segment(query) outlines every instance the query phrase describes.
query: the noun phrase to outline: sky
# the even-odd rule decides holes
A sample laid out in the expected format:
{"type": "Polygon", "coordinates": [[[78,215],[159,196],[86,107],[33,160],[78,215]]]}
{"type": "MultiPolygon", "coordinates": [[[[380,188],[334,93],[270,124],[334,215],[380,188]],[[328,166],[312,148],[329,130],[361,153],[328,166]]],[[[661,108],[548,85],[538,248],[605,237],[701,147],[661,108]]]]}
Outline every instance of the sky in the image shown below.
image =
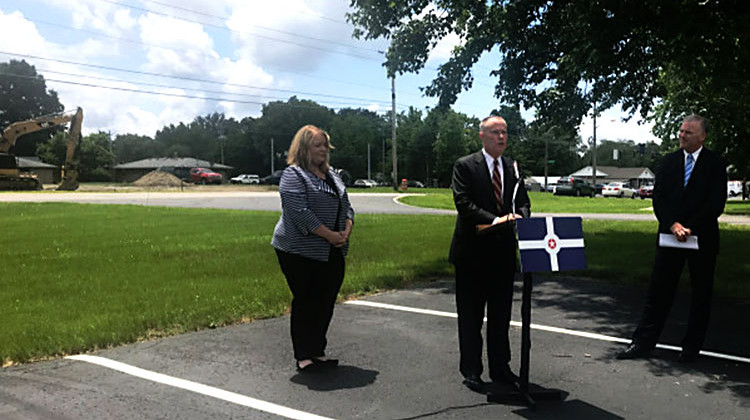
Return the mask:
{"type": "MultiPolygon", "coordinates": [[[[383,114],[391,111],[391,84],[382,65],[388,41],[384,39],[365,41],[352,38],[353,27],[345,20],[350,0],[1,0],[0,5],[0,62],[23,60],[33,65],[47,82],[47,87],[56,91],[66,110],[84,109],[84,134],[103,131],[116,135],[129,133],[153,137],[163,126],[191,122],[195,117],[217,112],[236,119],[260,116],[263,104],[273,101],[286,101],[292,96],[312,100],[331,109],[364,108],[383,114]]],[[[437,45],[420,74],[409,74],[396,77],[396,110],[403,113],[411,106],[423,110],[434,107],[438,100],[422,95],[420,88],[428,85],[459,39],[451,35],[437,45]]],[[[481,119],[499,106],[493,95],[495,80],[488,74],[496,66],[498,57],[487,54],[474,66],[475,86],[460,95],[452,109],[481,119]]],[[[636,116],[628,124],[621,121],[626,115],[618,108],[605,111],[597,121],[597,139],[629,139],[637,142],[658,141],[651,133],[649,124],[638,125],[636,116]]],[[[590,117],[581,124],[581,137],[586,140],[594,134],[590,117]]],[[[533,119],[533,112],[523,112],[528,121],[533,119]]]]}

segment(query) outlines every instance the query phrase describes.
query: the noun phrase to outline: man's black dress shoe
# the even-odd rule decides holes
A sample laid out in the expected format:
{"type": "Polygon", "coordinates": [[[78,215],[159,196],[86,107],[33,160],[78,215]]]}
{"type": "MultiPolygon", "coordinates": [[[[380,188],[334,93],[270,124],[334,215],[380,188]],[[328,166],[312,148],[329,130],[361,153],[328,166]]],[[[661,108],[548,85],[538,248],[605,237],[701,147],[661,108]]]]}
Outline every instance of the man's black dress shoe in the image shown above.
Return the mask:
{"type": "Polygon", "coordinates": [[[312,358],[313,364],[317,364],[322,366],[320,367],[330,368],[338,366],[340,360],[336,359],[326,359],[312,358]]]}
{"type": "Polygon", "coordinates": [[[680,353],[678,357],[677,361],[681,363],[692,363],[696,361],[698,359],[699,355],[699,350],[695,350],[683,349],[680,353]]]}
{"type": "Polygon", "coordinates": [[[651,352],[652,348],[639,344],[635,343],[631,343],[627,349],[617,354],[617,359],[624,360],[628,359],[645,358],[649,356],[651,352]]]}
{"type": "Polygon", "coordinates": [[[471,390],[480,393],[484,392],[484,388],[485,384],[483,380],[478,376],[472,375],[466,377],[463,381],[463,385],[464,385],[471,390]]]}
{"type": "Polygon", "coordinates": [[[508,365],[505,365],[500,371],[495,373],[492,377],[493,382],[497,382],[504,383],[509,385],[513,385],[520,384],[520,380],[518,376],[514,374],[508,365]]]}

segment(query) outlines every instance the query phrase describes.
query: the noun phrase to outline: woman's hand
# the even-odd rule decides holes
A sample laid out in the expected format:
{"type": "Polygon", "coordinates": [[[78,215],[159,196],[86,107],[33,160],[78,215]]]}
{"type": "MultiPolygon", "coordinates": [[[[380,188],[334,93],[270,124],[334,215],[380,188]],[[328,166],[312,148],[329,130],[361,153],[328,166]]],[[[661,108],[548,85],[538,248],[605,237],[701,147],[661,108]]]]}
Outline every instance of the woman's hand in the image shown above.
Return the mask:
{"type": "Polygon", "coordinates": [[[323,225],[319,226],[317,229],[313,230],[313,233],[323,238],[330,244],[335,247],[342,247],[346,244],[348,240],[353,226],[353,222],[351,219],[347,219],[346,223],[346,227],[344,231],[334,231],[330,229],[323,225]]]}
{"type": "Polygon", "coordinates": [[[344,236],[344,232],[333,231],[321,224],[317,229],[313,230],[313,233],[325,239],[327,242],[335,247],[341,247],[345,245],[348,238],[344,236]]]}

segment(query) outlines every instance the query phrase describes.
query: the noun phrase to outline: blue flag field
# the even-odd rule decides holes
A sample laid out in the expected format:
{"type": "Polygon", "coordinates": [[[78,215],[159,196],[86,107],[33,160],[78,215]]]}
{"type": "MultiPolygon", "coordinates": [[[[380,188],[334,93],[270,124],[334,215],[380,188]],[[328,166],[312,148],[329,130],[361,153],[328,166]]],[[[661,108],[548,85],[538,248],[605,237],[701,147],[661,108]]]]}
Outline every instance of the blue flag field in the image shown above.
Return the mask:
{"type": "Polygon", "coordinates": [[[580,217],[545,217],[543,218],[531,218],[517,219],[516,222],[521,263],[521,271],[525,273],[571,270],[579,270],[587,268],[584,250],[584,242],[582,230],[582,221],[580,217]]]}

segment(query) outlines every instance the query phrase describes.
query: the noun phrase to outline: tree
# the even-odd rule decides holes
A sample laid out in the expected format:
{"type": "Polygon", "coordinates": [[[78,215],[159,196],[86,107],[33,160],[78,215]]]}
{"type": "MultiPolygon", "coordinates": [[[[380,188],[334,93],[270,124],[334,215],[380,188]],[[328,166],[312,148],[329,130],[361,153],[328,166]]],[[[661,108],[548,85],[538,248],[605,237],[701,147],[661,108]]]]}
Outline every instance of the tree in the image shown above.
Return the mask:
{"type": "Polygon", "coordinates": [[[367,178],[367,152],[369,144],[371,160],[371,171],[378,168],[379,157],[382,153],[383,139],[391,129],[387,120],[371,111],[360,109],[342,109],[336,115],[331,124],[330,132],[331,140],[335,148],[331,153],[331,164],[335,167],[347,170],[355,178],[367,178]]]}
{"type": "Polygon", "coordinates": [[[296,132],[304,125],[312,124],[329,132],[335,115],[333,111],[310,100],[300,100],[293,96],[287,102],[277,101],[271,102],[263,106],[262,116],[255,121],[255,129],[259,135],[256,140],[257,148],[263,152],[265,159],[262,173],[269,173],[271,167],[270,158],[271,142],[273,138],[274,162],[274,170],[280,170],[286,166],[286,153],[296,132]]]}
{"type": "Polygon", "coordinates": [[[438,131],[436,140],[434,144],[435,164],[435,175],[440,185],[445,186],[450,185],[452,176],[453,166],[456,160],[465,155],[470,151],[479,150],[481,142],[478,133],[479,121],[475,118],[468,117],[464,114],[458,113],[451,110],[445,111],[435,110],[443,114],[438,125],[438,131]]]}
{"type": "Polygon", "coordinates": [[[150,137],[130,134],[117,135],[113,143],[113,151],[115,155],[117,163],[125,163],[150,158],[163,157],[163,149],[162,145],[150,137]]]}
{"type": "MultiPolygon", "coordinates": [[[[116,161],[110,134],[105,132],[98,132],[82,138],[78,146],[79,166],[79,181],[112,181],[111,169],[116,161]]],[[[56,133],[48,142],[40,144],[36,153],[44,162],[58,166],[62,166],[65,162],[67,143],[67,133],[56,133]]]]}
{"type": "Polygon", "coordinates": [[[79,146],[80,150],[79,177],[81,181],[112,181],[112,176],[111,169],[115,162],[115,156],[112,149],[112,142],[110,134],[102,131],[83,137],[79,146]]]}
{"type": "MultiPolygon", "coordinates": [[[[12,60],[7,63],[0,63],[0,129],[3,129],[13,122],[21,121],[63,111],[63,107],[58,99],[57,94],[54,90],[47,90],[45,79],[42,75],[37,74],[35,67],[23,61],[12,60]]],[[[14,149],[15,154],[21,156],[32,156],[40,143],[45,142],[50,136],[49,130],[25,135],[22,141],[18,141],[14,149]]]]}
{"type": "Polygon", "coordinates": [[[400,158],[399,167],[402,177],[409,179],[421,180],[428,184],[434,176],[434,151],[433,146],[437,137],[437,121],[435,117],[423,119],[421,110],[410,107],[406,113],[402,113],[397,116],[397,128],[398,150],[400,158]]]}
{"type": "Polygon", "coordinates": [[[391,1],[352,0],[354,11],[347,18],[356,25],[355,36],[367,38],[391,37],[385,65],[391,73],[413,72],[424,67],[430,49],[440,39],[451,33],[458,35],[463,42],[456,47],[450,60],[441,66],[437,78],[425,89],[428,95],[439,97],[441,106],[452,104],[459,93],[473,84],[472,67],[485,52],[496,51],[500,53],[499,68],[491,73],[498,78],[496,94],[505,103],[517,104],[537,112],[537,119],[568,129],[577,127],[585,114],[597,103],[597,109],[607,109],[618,103],[632,116],[639,109],[642,118],[654,118],[657,133],[665,139],[674,138],[675,126],[685,113],[698,112],[711,119],[714,133],[708,140],[709,144],[729,157],[736,166],[748,168],[750,126],[744,123],[750,116],[750,84],[746,83],[750,72],[750,10],[743,1],[623,0],[573,0],[569,1],[521,0],[474,2],[463,0],[444,0],[436,3],[420,0],[391,1]]]}

